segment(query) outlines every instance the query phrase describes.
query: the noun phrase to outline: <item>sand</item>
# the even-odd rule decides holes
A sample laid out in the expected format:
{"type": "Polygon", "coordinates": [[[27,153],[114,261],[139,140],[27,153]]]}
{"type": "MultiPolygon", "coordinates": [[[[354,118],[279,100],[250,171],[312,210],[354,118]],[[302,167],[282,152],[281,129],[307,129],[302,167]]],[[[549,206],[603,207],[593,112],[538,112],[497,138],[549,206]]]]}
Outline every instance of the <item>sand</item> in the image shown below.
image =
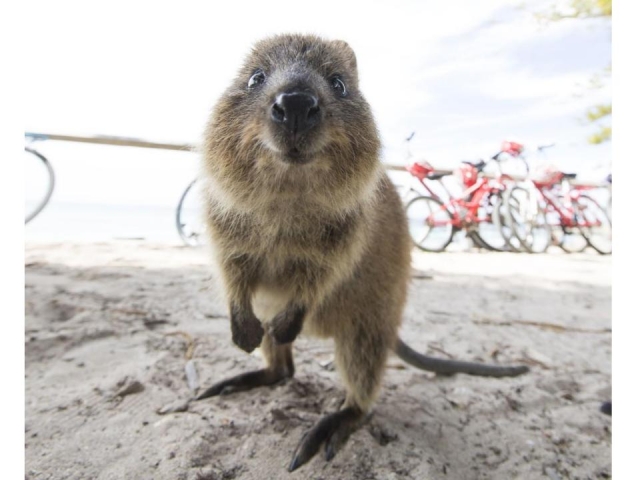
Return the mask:
{"type": "Polygon", "coordinates": [[[90,244],[30,243],[26,247],[26,478],[31,479],[405,479],[597,479],[611,476],[611,418],[599,412],[599,405],[611,397],[611,258],[590,253],[534,255],[466,252],[435,254],[414,253],[415,274],[401,334],[415,348],[428,354],[488,362],[530,364],[531,373],[513,379],[487,379],[465,376],[441,377],[409,367],[392,355],[381,394],[371,417],[330,463],[320,455],[291,475],[285,469],[300,438],[323,414],[338,408],[342,398],[341,384],[332,366],[332,343],[303,337],[295,343],[296,377],[276,386],[185,404],[195,391],[184,372],[187,364],[201,389],[224,377],[260,367],[260,355],[247,355],[231,344],[226,305],[215,295],[207,250],[129,241],[90,244]]]}

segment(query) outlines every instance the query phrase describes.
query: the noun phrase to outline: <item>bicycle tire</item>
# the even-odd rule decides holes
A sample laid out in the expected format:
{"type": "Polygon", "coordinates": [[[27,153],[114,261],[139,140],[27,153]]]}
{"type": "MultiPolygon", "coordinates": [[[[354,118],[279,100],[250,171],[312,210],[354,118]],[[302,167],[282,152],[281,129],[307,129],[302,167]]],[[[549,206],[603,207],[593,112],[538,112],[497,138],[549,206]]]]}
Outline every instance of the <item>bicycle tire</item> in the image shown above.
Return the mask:
{"type": "Polygon", "coordinates": [[[466,230],[466,234],[468,238],[472,241],[474,247],[479,249],[492,250],[490,246],[485,243],[476,233],[474,230],[466,230]]]}
{"type": "Polygon", "coordinates": [[[180,198],[176,211],[175,220],[178,233],[183,242],[188,246],[193,246],[193,247],[201,245],[199,238],[199,234],[194,232],[194,233],[189,234],[183,229],[186,224],[182,222],[183,212],[183,208],[185,199],[197,181],[195,178],[186,188],[180,198]]]}
{"type": "Polygon", "coordinates": [[[46,167],[49,179],[47,191],[42,199],[32,211],[32,212],[25,217],[25,225],[34,219],[45,207],[48,203],[53,193],[55,185],[55,174],[52,166],[45,156],[34,149],[25,146],[25,151],[37,157],[46,167]]]}
{"type": "Polygon", "coordinates": [[[525,252],[526,250],[513,232],[513,223],[510,219],[509,211],[510,207],[511,197],[510,198],[506,192],[497,200],[492,216],[493,225],[498,229],[506,244],[512,252],[525,252]]]}
{"type": "Polygon", "coordinates": [[[531,253],[543,253],[547,251],[551,243],[552,233],[544,212],[537,201],[531,198],[531,191],[524,187],[516,185],[510,188],[506,196],[508,200],[508,219],[512,233],[517,240],[522,250],[531,253]]]}
{"type": "Polygon", "coordinates": [[[473,230],[467,230],[467,236],[472,240],[473,244],[476,248],[483,249],[491,251],[496,251],[496,250],[486,243],[482,239],[477,233],[477,231],[473,230]]]}
{"type": "Polygon", "coordinates": [[[588,244],[601,255],[612,254],[612,247],[611,243],[612,229],[611,222],[605,210],[592,198],[586,195],[579,195],[577,199],[573,200],[574,208],[579,214],[580,217],[578,227],[588,244]],[[594,235],[593,227],[581,224],[584,221],[592,222],[593,220],[600,221],[602,226],[602,234],[598,236],[594,235]],[[584,212],[588,212],[587,216],[584,212]]]}
{"type": "Polygon", "coordinates": [[[469,235],[477,237],[478,243],[488,250],[500,252],[511,251],[510,245],[506,242],[498,228],[494,230],[495,225],[493,221],[493,213],[496,207],[500,194],[491,192],[484,197],[478,212],[482,209],[486,209],[486,217],[490,220],[486,222],[478,222],[469,235]],[[486,231],[486,228],[481,228],[490,226],[493,231],[486,231]]]}
{"type": "Polygon", "coordinates": [[[566,253],[582,253],[590,246],[582,234],[576,227],[564,226],[558,223],[548,221],[549,215],[557,215],[557,212],[547,212],[546,218],[550,228],[551,234],[551,244],[555,245],[562,249],[566,253]],[[578,230],[576,234],[575,230],[578,230]]]}
{"type": "Polygon", "coordinates": [[[453,236],[453,230],[452,216],[443,203],[435,198],[425,196],[421,196],[413,199],[407,203],[405,210],[409,225],[409,229],[411,237],[415,246],[423,251],[436,252],[441,252],[451,243],[453,236]],[[427,220],[435,213],[441,215],[446,223],[438,240],[436,234],[436,240],[429,244],[425,243],[430,235],[433,240],[434,227],[428,227],[427,220]]]}

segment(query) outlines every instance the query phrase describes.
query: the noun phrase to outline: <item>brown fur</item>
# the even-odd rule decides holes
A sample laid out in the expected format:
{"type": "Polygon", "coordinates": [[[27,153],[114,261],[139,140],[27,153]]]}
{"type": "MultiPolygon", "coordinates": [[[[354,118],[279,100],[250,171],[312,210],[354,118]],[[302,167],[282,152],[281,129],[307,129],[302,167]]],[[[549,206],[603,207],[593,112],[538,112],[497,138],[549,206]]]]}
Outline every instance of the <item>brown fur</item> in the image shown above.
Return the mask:
{"type": "MultiPolygon", "coordinates": [[[[313,431],[318,439],[332,445],[331,432],[343,425],[349,430],[371,406],[379,389],[389,349],[395,349],[409,282],[412,245],[401,201],[380,163],[378,134],[369,106],[358,89],[357,65],[354,53],[346,43],[301,35],[281,35],[259,42],[247,58],[236,79],[218,102],[206,131],[203,154],[206,191],[206,219],[217,262],[221,270],[230,306],[233,341],[249,352],[261,344],[267,368],[250,374],[251,381],[233,379],[217,384],[200,398],[215,394],[227,388],[249,388],[293,375],[291,343],[302,327],[307,333],[335,339],[336,362],[348,394],[341,414],[324,419],[313,431]],[[323,121],[296,141],[303,161],[286,158],[292,143],[268,116],[277,93],[289,88],[310,89],[317,94],[323,121]],[[336,95],[330,84],[334,75],[340,75],[347,87],[347,96],[336,95]],[[248,88],[247,80],[259,69],[265,72],[266,81],[257,88],[248,88]]],[[[299,448],[291,469],[311,458],[317,449],[310,434],[299,448]]],[[[326,446],[328,459],[333,447],[326,446]]],[[[349,436],[346,430],[337,436],[349,436]]]]}
{"type": "MultiPolygon", "coordinates": [[[[305,332],[336,339],[336,359],[348,391],[347,404],[368,410],[375,397],[389,349],[394,347],[409,280],[411,244],[401,203],[391,183],[381,169],[378,134],[368,105],[358,91],[355,55],[344,42],[331,42],[310,36],[279,36],[258,43],[246,62],[238,78],[223,96],[216,107],[205,136],[204,155],[206,177],[209,182],[207,210],[208,227],[224,277],[230,303],[246,305],[259,286],[274,290],[288,302],[300,303],[306,307],[305,332]],[[246,81],[257,66],[285,78],[288,73],[277,69],[301,63],[326,77],[339,72],[345,78],[349,91],[348,99],[335,99],[328,87],[320,92],[327,114],[321,138],[315,140],[320,146],[313,161],[304,165],[291,165],[281,162],[278,154],[264,145],[265,117],[255,113],[267,106],[268,93],[254,98],[247,92],[246,81]]],[[[271,318],[260,318],[268,330],[271,318]]],[[[281,349],[290,350],[290,345],[282,345],[281,349]]]]}

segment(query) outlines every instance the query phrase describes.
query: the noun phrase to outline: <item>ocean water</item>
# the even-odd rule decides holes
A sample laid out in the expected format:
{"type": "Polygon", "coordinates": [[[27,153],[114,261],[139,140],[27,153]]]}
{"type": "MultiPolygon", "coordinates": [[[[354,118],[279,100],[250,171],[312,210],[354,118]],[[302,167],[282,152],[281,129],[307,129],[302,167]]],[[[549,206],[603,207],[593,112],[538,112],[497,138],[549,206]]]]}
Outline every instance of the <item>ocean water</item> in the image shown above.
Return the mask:
{"type": "MultiPolygon", "coordinates": [[[[168,202],[162,205],[135,205],[69,202],[58,200],[55,193],[50,202],[25,228],[25,241],[53,241],[99,242],[120,239],[137,239],[178,245],[183,243],[176,226],[176,213],[180,195],[175,195],[173,191],[171,197],[177,197],[173,206],[168,202]]],[[[182,215],[182,222],[187,233],[196,232],[200,233],[203,229],[200,219],[200,202],[198,189],[193,188],[185,199],[182,215]]],[[[399,189],[404,201],[408,201],[423,190],[421,186],[411,182],[411,177],[401,172],[392,172],[392,179],[399,189]],[[413,187],[413,192],[407,189],[413,187]]],[[[604,188],[589,192],[601,205],[606,206],[609,194],[604,188]]],[[[483,226],[490,239],[494,238],[499,243],[500,233],[488,224],[483,226]]],[[[31,198],[27,198],[25,204],[27,211],[34,205],[35,193],[31,198]]],[[[414,220],[413,228],[419,228],[422,222],[421,218],[417,224],[414,220]]],[[[433,240],[436,241],[439,232],[434,232],[433,240]]],[[[456,235],[454,243],[461,237],[456,235]]],[[[182,191],[187,186],[183,182],[182,191]]]]}
{"type": "Polygon", "coordinates": [[[131,206],[52,202],[25,227],[25,241],[50,241],[54,242],[61,241],[95,242],[119,239],[141,239],[157,242],[173,244],[182,244],[175,223],[175,208],[163,206],[131,206]]]}

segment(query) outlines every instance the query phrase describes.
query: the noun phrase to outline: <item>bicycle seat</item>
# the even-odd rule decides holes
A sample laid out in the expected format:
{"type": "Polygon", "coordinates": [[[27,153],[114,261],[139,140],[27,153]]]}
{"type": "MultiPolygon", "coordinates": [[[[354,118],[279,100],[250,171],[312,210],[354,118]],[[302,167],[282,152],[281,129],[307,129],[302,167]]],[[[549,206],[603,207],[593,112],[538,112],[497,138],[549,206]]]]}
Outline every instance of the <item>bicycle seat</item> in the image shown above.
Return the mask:
{"type": "Polygon", "coordinates": [[[433,173],[434,169],[428,162],[425,161],[421,162],[415,162],[410,167],[406,167],[409,172],[410,173],[421,180],[428,177],[428,175],[433,173]]]}
{"type": "Polygon", "coordinates": [[[513,156],[519,155],[524,149],[524,145],[517,142],[511,141],[503,141],[501,147],[501,151],[509,154],[513,156]]]}
{"type": "Polygon", "coordinates": [[[486,165],[486,163],[484,160],[480,160],[476,162],[466,161],[461,161],[461,163],[469,165],[477,169],[481,172],[486,165]]]}
{"type": "Polygon", "coordinates": [[[451,175],[448,173],[431,173],[427,175],[427,178],[430,180],[438,180],[448,175],[451,175]]]}
{"type": "Polygon", "coordinates": [[[568,173],[562,172],[562,174],[563,178],[570,179],[574,179],[576,178],[578,174],[576,173],[568,173]]]}

